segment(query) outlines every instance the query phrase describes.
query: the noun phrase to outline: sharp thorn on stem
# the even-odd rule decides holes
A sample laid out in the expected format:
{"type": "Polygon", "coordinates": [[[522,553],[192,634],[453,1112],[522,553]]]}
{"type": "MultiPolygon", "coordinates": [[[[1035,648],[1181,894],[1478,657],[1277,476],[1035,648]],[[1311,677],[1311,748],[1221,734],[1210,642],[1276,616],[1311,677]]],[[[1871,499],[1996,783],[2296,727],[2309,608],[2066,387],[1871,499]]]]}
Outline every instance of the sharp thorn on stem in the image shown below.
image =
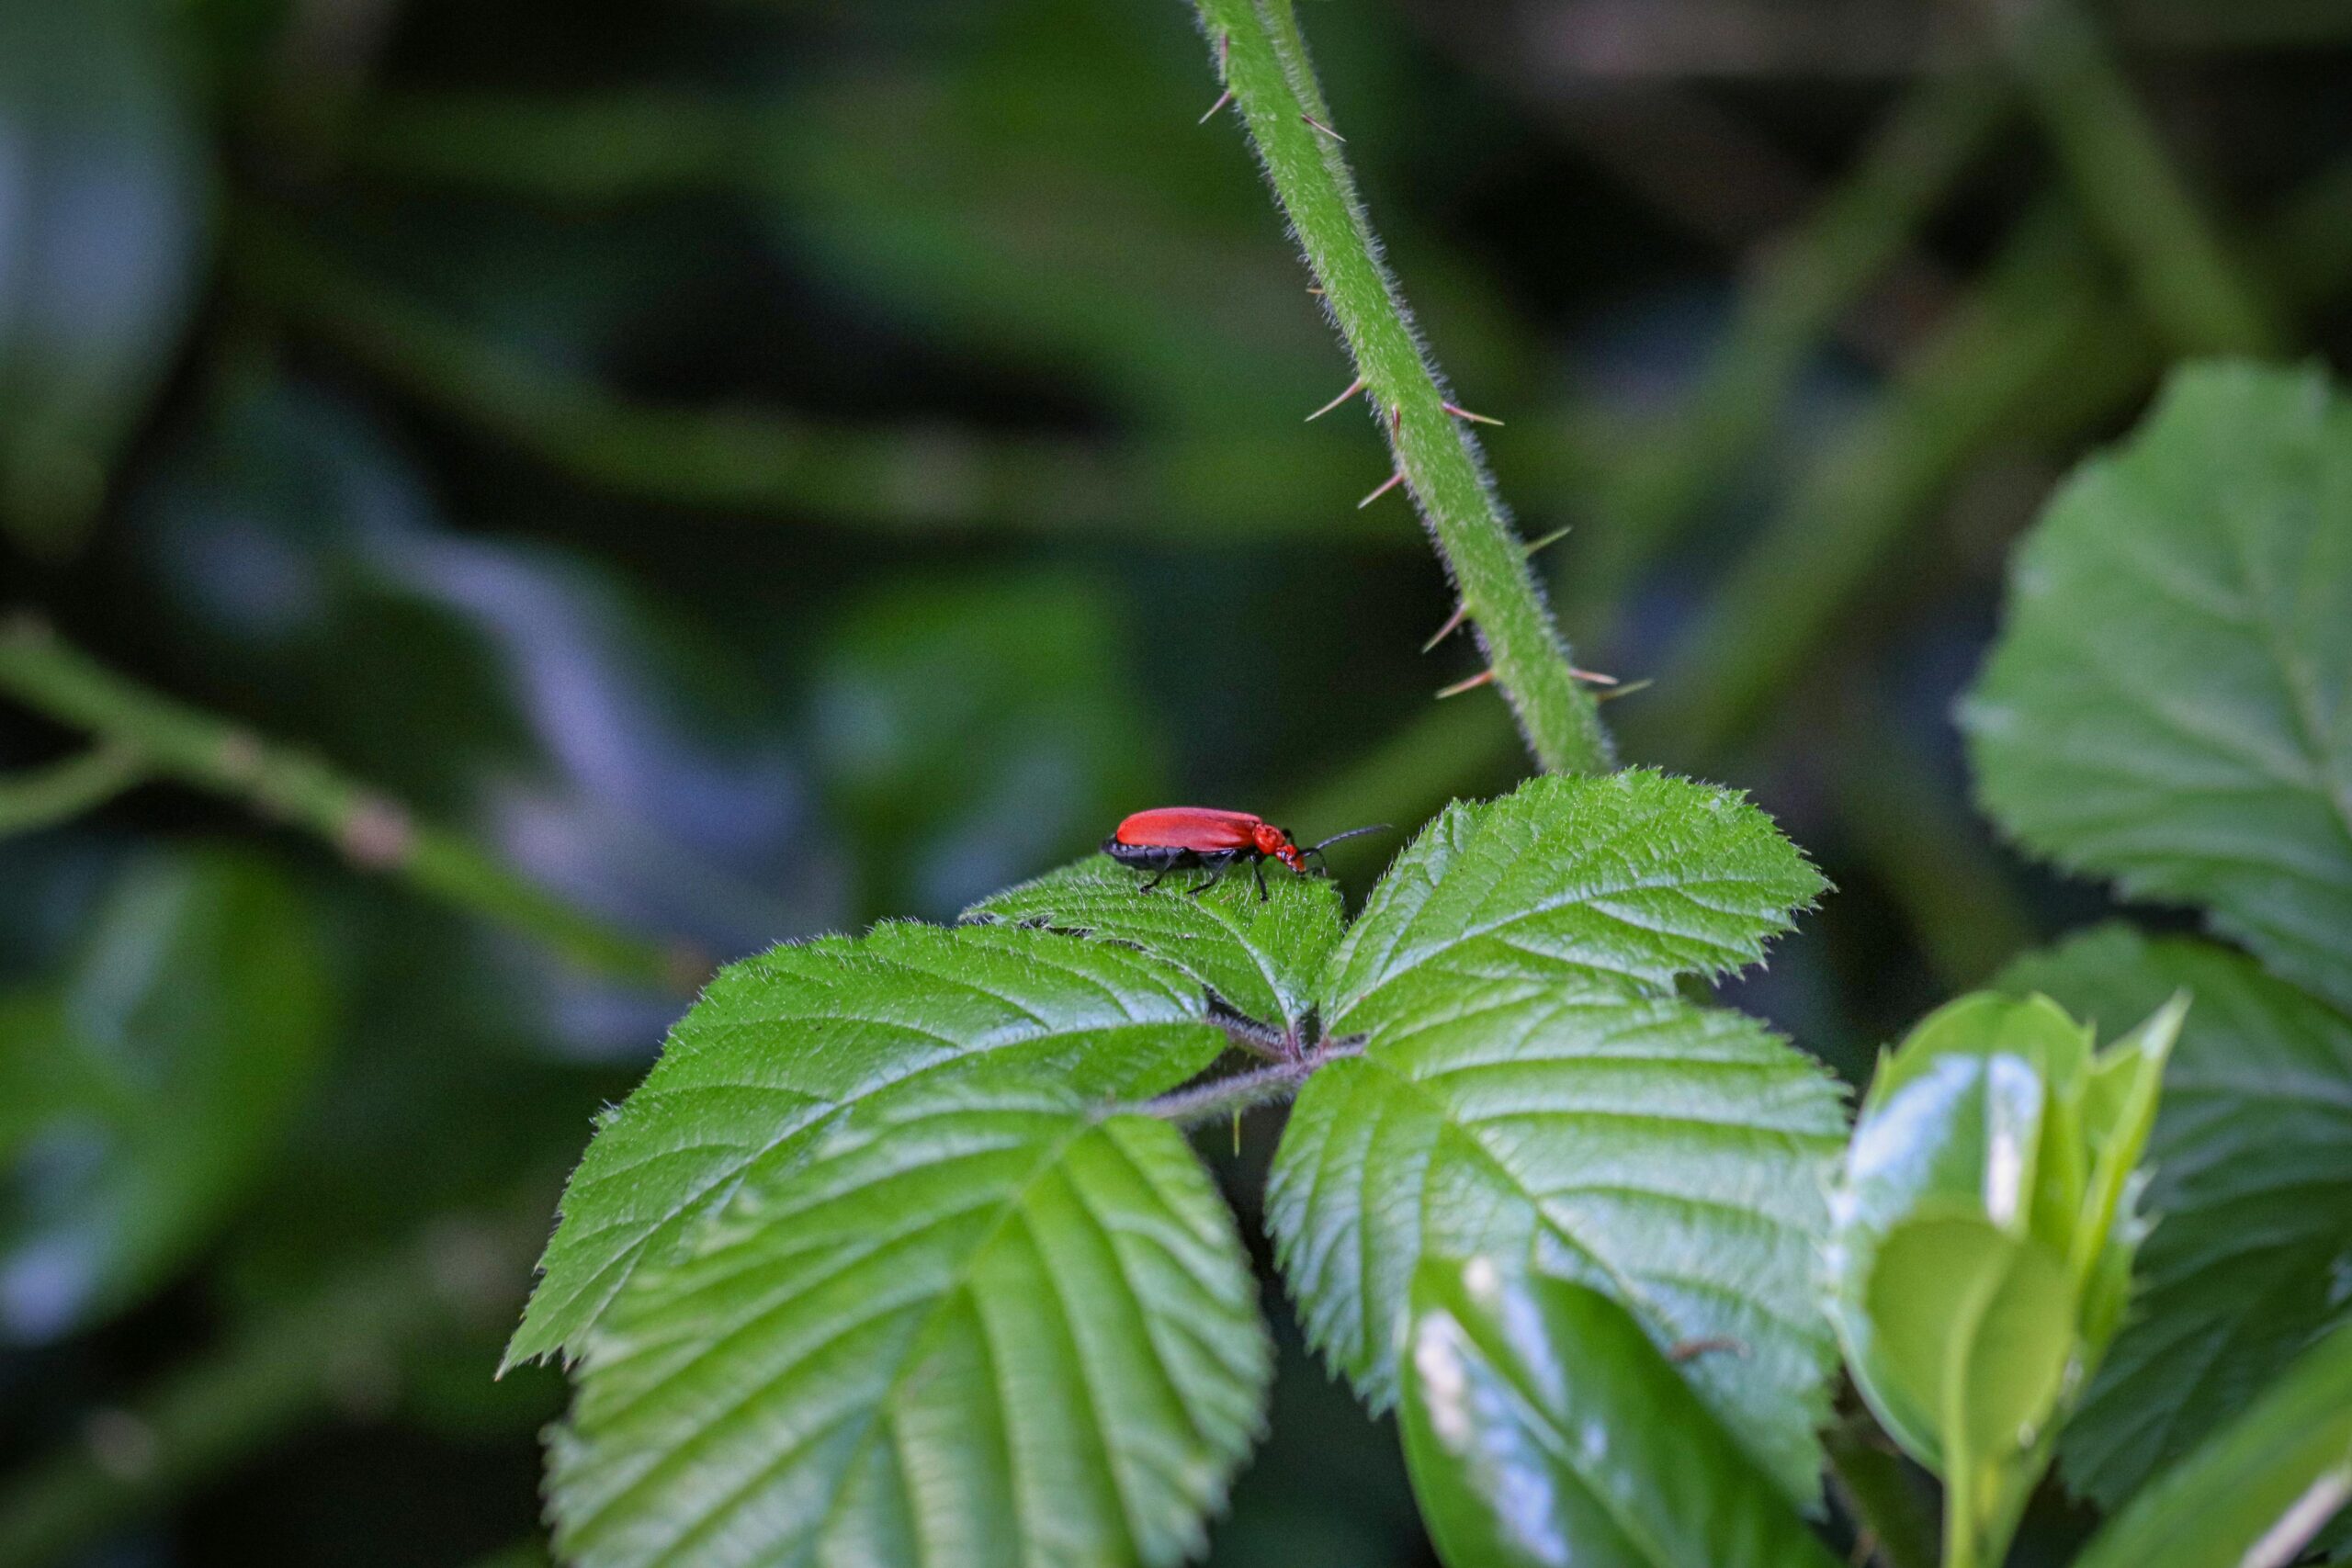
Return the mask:
{"type": "Polygon", "coordinates": [[[1311,297],[1323,298],[1327,297],[1325,289],[1319,286],[1310,284],[1306,290],[1311,297]]]}
{"type": "Polygon", "coordinates": [[[1573,530],[1572,525],[1560,527],[1524,546],[1522,554],[1530,558],[1567,536],[1573,530]]]}
{"type": "Polygon", "coordinates": [[[1656,682],[1651,678],[1623,684],[1596,694],[1596,701],[1605,702],[1629,696],[1652,686],[1656,682]]]}
{"type": "Polygon", "coordinates": [[[1343,391],[1329,402],[1306,416],[1306,423],[1312,423],[1335,411],[1362,391],[1365,384],[1362,377],[1358,377],[1343,391]]]}
{"type": "Polygon", "coordinates": [[[1430,652],[1442,642],[1464,624],[1469,615],[1467,604],[1459,602],[1452,615],[1421,647],[1420,651],[1424,654],[1430,652]]]}
{"type": "Polygon", "coordinates": [[[1490,667],[1469,678],[1440,690],[1436,694],[1437,700],[1443,700],[1464,694],[1493,682],[1496,677],[1494,671],[1490,667]]]}
{"type": "Polygon", "coordinates": [[[1599,685],[1615,687],[1622,684],[1618,677],[1585,670],[1570,665],[1569,671],[1573,679],[1599,685]]]}
{"type": "Polygon", "coordinates": [[[1299,118],[1309,127],[1336,141],[1345,143],[1346,138],[1329,126],[1323,123],[1312,116],[1302,112],[1299,118]]]}
{"type": "Polygon", "coordinates": [[[1486,425],[1499,427],[1505,423],[1498,419],[1477,413],[1451,402],[1446,402],[1442,405],[1448,413],[1464,421],[1486,425]]]}
{"type": "Polygon", "coordinates": [[[1234,96],[1232,90],[1228,88],[1223,92],[1215,103],[1200,117],[1196,124],[1204,125],[1222,109],[1233,101],[1234,96]]]}
{"type": "Polygon", "coordinates": [[[1395,473],[1367,495],[1358,503],[1357,510],[1363,510],[1404,482],[1405,477],[1401,470],[1395,473]]]}

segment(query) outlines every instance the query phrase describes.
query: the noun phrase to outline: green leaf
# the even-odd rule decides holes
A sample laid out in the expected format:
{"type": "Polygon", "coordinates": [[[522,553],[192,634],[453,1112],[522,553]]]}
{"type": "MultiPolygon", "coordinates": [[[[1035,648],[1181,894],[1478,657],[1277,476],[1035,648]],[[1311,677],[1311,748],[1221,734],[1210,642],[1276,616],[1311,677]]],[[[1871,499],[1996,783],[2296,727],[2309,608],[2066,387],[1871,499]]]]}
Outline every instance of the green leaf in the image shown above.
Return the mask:
{"type": "Polygon", "coordinates": [[[2073,1485],[2111,1508],[2229,1417],[2319,1336],[2352,1314],[2352,1022],[2239,955],[2194,939],[2151,940],[2112,924],[2018,962],[2000,978],[2005,989],[2046,991],[2083,1015],[2127,1019],[2184,987],[2195,997],[2171,1063],[2150,1144],[2149,1206],[2160,1217],[2139,1255],[2143,1292],[2062,1440],[2061,1463],[2073,1485]]]}
{"type": "Polygon", "coordinates": [[[1603,1294],[1564,1280],[1518,1276],[1486,1258],[1463,1264],[1430,1258],[1416,1271],[1402,1427],[1416,1497],[1443,1559],[1457,1568],[1829,1568],[1835,1561],[1623,1308],[1603,1294]]]}
{"type": "Polygon", "coordinates": [[[205,851],[153,855],[132,865],[107,896],[83,949],[58,990],[28,991],[0,1001],[0,1156],[8,1168],[0,1190],[0,1334],[20,1341],[50,1339],[134,1302],[209,1239],[260,1175],[314,1077],[331,1021],[327,980],[311,914],[280,873],[250,854],[205,851]]]}
{"type": "Polygon", "coordinates": [[[2339,1329],[2266,1388],[2256,1405],[2150,1483],[2077,1559],[2077,1568],[2282,1568],[2352,1496],[2352,1329],[2339,1329]]]}
{"type": "Polygon", "coordinates": [[[1680,976],[1711,976],[1758,961],[1766,940],[1788,927],[1790,911],[1810,904],[1826,884],[1765,815],[1731,792],[1638,768],[1596,777],[1536,777],[1499,802],[1451,806],[1397,858],[1334,954],[1323,989],[1328,1024],[1336,1032],[1375,1030],[1385,1017],[1422,1010],[1420,997],[1455,994],[1487,981],[1516,978],[1590,987],[1596,981],[1663,992],[1680,976]]]}
{"type": "Polygon", "coordinates": [[[542,1278],[505,1357],[508,1365],[578,1345],[643,1259],[662,1257],[747,1177],[765,1177],[795,1162],[840,1111],[895,1084],[956,1073],[981,1060],[1053,1074],[1077,1093],[1099,1097],[1151,1095],[1179,1084],[1213,1062],[1226,1043],[1188,977],[1131,950],[1035,931],[885,924],[862,940],[836,937],[780,948],[725,968],[672,1032],[662,1059],[630,1099],[605,1117],[565,1193],[562,1220],[542,1260],[542,1278]]]}
{"type": "Polygon", "coordinates": [[[590,1337],[576,1412],[554,1442],[551,1491],[560,1548],[584,1568],[690,1562],[700,1568],[849,1562],[872,1564],[1172,1563],[1201,1550],[1203,1525],[1256,1432],[1272,1363],[1253,1281],[1226,1210],[1182,1137],[1169,1123],[1136,1116],[1099,1117],[1069,1089],[999,1066],[959,1081],[913,1086],[874,1100],[823,1137],[799,1166],[749,1180],[677,1262],[644,1269],[590,1337]]]}
{"type": "Polygon", "coordinates": [[[1565,989],[1548,979],[1493,980],[1432,1002],[1425,1017],[1390,1019],[1363,1054],[1318,1070],[1295,1102],[1270,1178],[1269,1212],[1283,1270],[1313,1341],[1375,1407],[1394,1399],[1413,1272],[1424,1255],[1487,1256],[1575,1279],[1618,1299],[1658,1347],[1713,1344],[1680,1368],[1703,1401],[1793,1496],[1814,1495],[1833,1343],[1813,1286],[1814,1256],[1826,1230],[1822,1184],[1844,1129],[1840,1090],[1822,1069],[1749,1019],[1668,998],[1565,989]]]}
{"type": "Polygon", "coordinates": [[[967,911],[966,919],[1031,924],[1132,944],[1186,971],[1232,1009],[1249,1017],[1296,1029],[1315,1005],[1315,985],[1341,934],[1340,899],[1334,885],[1320,877],[1300,877],[1278,866],[1270,872],[1264,902],[1247,873],[1233,873],[1211,891],[1190,897],[1173,882],[1148,897],[1138,892],[1143,877],[1100,854],[990,897],[967,911]]]}
{"type": "Polygon", "coordinates": [[[2058,1399],[2075,1343],[2075,1295],[2064,1258],[2031,1237],[2013,1235],[1971,1216],[1910,1220],[1891,1230],[1878,1249],[1866,1291],[1879,1392],[1901,1392],[1913,1426],[1924,1424],[1939,1439],[1930,1461],[1939,1468],[2001,1458],[2032,1448],[2058,1399]]]}
{"type": "Polygon", "coordinates": [[[2015,565],[2008,624],[1963,714],[1986,809],[2027,847],[2070,868],[2114,877],[2128,895],[2209,907],[2212,925],[2245,942],[2275,973],[2352,1008],[2352,413],[2322,375],[2225,364],[2182,371],[2143,431],[2121,449],[2085,465],[2054,501],[2015,565]]]}
{"type": "Polygon", "coordinates": [[[0,6],[0,145],[8,151],[0,183],[0,525],[26,548],[54,554],[74,547],[106,494],[109,469],[159,378],[173,360],[197,278],[209,207],[207,156],[168,28],[168,7],[153,0],[79,0],[72,4],[0,6]]]}

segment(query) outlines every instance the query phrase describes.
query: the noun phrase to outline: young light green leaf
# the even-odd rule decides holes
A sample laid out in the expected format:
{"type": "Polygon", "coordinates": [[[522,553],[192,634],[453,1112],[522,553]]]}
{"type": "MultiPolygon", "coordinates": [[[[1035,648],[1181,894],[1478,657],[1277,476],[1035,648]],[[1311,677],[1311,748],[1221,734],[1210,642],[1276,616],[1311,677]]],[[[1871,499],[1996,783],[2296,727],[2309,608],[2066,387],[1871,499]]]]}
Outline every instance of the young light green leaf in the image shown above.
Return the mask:
{"type": "Polygon", "coordinates": [[[1545,978],[1488,981],[1410,1019],[1392,1018],[1362,1055],[1327,1065],[1302,1091],[1274,1160],[1268,1203],[1283,1268],[1312,1340],[1375,1407],[1394,1399],[1412,1273],[1423,1255],[1487,1256],[1578,1280],[1620,1300],[1657,1346],[1705,1345],[1681,1367],[1702,1399],[1792,1496],[1812,1497],[1818,1472],[1817,1426],[1835,1349],[1813,1287],[1814,1255],[1826,1231],[1823,1181],[1844,1127],[1840,1091],[1816,1065],[1741,1014],[1697,1009],[1677,998],[1568,990],[1545,978]]]}
{"type": "Polygon", "coordinates": [[[832,938],[779,948],[724,969],[672,1032],[661,1061],[628,1101],[605,1117],[565,1193],[562,1220],[541,1262],[542,1279],[505,1357],[508,1365],[578,1345],[640,1262],[672,1248],[744,1178],[788,1165],[840,1111],[899,1082],[951,1075],[982,1060],[1045,1070],[1085,1096],[1141,1096],[1172,1088],[1213,1062],[1224,1045],[1223,1032],[1203,1021],[1206,1002],[1190,978],[1137,952],[1040,931],[885,924],[864,939],[832,938]]]}
{"type": "Polygon", "coordinates": [[[1857,1386],[1884,1427],[1915,1459],[1943,1474],[1981,1527],[2039,1476],[2066,1374],[2096,1364],[2112,1332],[2141,1230],[2128,1200],[2128,1181],[2141,1156],[2163,1064],[2177,1035],[2185,1004],[2176,998],[2107,1052],[2093,1052],[2094,1033],[2045,995],[1962,997],[1929,1015],[1880,1064],[1830,1199],[1832,1232],[1823,1260],[1827,1302],[1857,1386]]]}
{"type": "Polygon", "coordinates": [[[1272,1362],[1252,1280],[1227,1213],[1182,1135],[1169,1123],[1136,1116],[1102,1117],[1069,1089],[994,1063],[959,1081],[909,1086],[874,1099],[821,1138],[800,1167],[748,1180],[680,1260],[644,1268],[589,1337],[576,1411],[553,1445],[551,1495],[561,1551],[583,1568],[770,1568],[776,1564],[1171,1564],[1200,1551],[1204,1523],[1257,1430],[1272,1362]]]}
{"type": "Polygon", "coordinates": [[[2352,412],[2322,375],[2225,364],[2182,371],[2141,434],[2119,451],[2088,463],[2062,491],[2017,558],[2007,626],[1962,714],[1987,810],[2029,848],[2071,868],[2114,877],[2130,895],[2207,906],[2214,926],[2244,942],[2278,975],[2352,1008],[2352,412]]]}
{"type": "Polygon", "coordinates": [[[1520,1275],[1483,1258],[1465,1263],[1428,1258],[1416,1271],[1401,1423],[1416,1497],[1443,1559],[1459,1568],[1831,1568],[1834,1562],[1772,1483],[1740,1449],[1623,1308],[1604,1294],[1565,1280],[1520,1275]]]}
{"type": "Polygon", "coordinates": [[[1328,1026],[1340,1032],[1375,1030],[1385,1017],[1421,1010],[1417,995],[1456,992],[1487,980],[1520,977],[1590,987],[1596,981],[1663,992],[1680,976],[1713,976],[1759,960],[1764,943],[1824,889],[1822,878],[1764,814],[1732,792],[1636,768],[1597,777],[1540,777],[1494,803],[1450,806],[1392,864],[1335,953],[1323,988],[1328,1026]]]}
{"type": "Polygon", "coordinates": [[[327,977],[311,916],[296,891],[266,862],[225,850],[154,855],[130,867],[100,907],[90,936],[59,991],[27,992],[0,1002],[0,1158],[8,1169],[0,1213],[0,1337],[44,1341],[129,1303],[200,1247],[262,1170],[313,1077],[332,1020],[327,977]]]}
{"type": "Polygon", "coordinates": [[[2184,988],[2195,997],[2172,1058],[2148,1151],[2153,1172],[2147,1204],[2160,1219],[2140,1252],[2142,1293],[2061,1443],[2061,1464],[2073,1485],[2111,1508],[2242,1407],[2247,1398],[2329,1326],[2352,1322],[2352,1022],[2235,953],[2193,939],[2151,940],[2114,924],[2018,962],[2000,978],[2004,989],[2046,991],[2079,1013],[2109,1021],[2130,1018],[2184,988]]]}
{"type": "Polygon", "coordinates": [[[2295,1560],[2313,1536],[2352,1499],[2352,1328],[2340,1328],[2267,1385],[2254,1406],[2147,1485],[2077,1560],[2077,1568],[2279,1568],[2295,1560]]]}
{"type": "Polygon", "coordinates": [[[1883,1398],[1900,1394],[1911,1426],[1923,1426],[1937,1437],[1935,1450],[1922,1457],[1948,1474],[1954,1465],[2003,1461],[2037,1442],[2057,1402],[2075,1340],[2075,1292],[2064,1258],[2031,1236],[2009,1234],[1973,1216],[1909,1219],[1893,1228],[1877,1249],[1865,1294],[1871,1322],[1874,1393],[1883,1398]]]}
{"type": "Polygon", "coordinates": [[[1295,1029],[1314,1006],[1316,983],[1342,932],[1339,893],[1331,882],[1275,867],[1267,873],[1267,897],[1262,902],[1247,871],[1231,872],[1217,887],[1193,897],[1174,879],[1149,896],[1138,892],[1145,877],[1099,854],[986,899],[966,912],[965,919],[1033,924],[1139,947],[1189,973],[1228,1006],[1250,1018],[1295,1029]]]}

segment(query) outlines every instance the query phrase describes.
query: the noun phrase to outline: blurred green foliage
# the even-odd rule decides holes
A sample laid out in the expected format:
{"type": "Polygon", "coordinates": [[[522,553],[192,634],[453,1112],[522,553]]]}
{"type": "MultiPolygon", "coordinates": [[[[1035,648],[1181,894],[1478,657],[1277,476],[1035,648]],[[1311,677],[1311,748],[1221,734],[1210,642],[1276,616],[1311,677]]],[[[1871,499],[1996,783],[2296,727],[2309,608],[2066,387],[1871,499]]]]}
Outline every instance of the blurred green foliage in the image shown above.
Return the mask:
{"type": "MultiPolygon", "coordinates": [[[[14,1346],[0,1359],[0,1562],[445,1563],[536,1560],[537,1427],[560,1398],[550,1372],[481,1382],[519,1308],[557,1183],[713,961],[893,912],[933,915],[1087,852],[1124,809],[1179,798],[1258,809],[1312,836],[1505,788],[1521,766],[1490,691],[1430,701],[1476,667],[1464,640],[1417,652],[1453,604],[1404,508],[1354,510],[1385,460],[1358,412],[1302,423],[1349,376],[1233,130],[1193,123],[1216,93],[1184,6],[1058,0],[699,0],[667,7],[511,0],[0,0],[0,614],[36,609],[69,644],[245,736],[323,758],[384,804],[310,833],[263,787],[198,792],[130,771],[62,775],[92,744],[0,680],[0,805],[38,784],[90,810],[0,839],[0,1295],[14,1346]],[[628,941],[671,987],[601,979],[550,955],[530,907],[386,874],[420,827],[454,832],[628,941]]],[[[1583,663],[1660,686],[1607,707],[1629,754],[1750,787],[1838,889],[1736,998],[1842,1070],[2018,944],[2103,912],[2105,895],[2023,867],[1972,817],[1948,709],[1988,637],[2003,554],[2064,464],[2135,414],[2173,349],[2255,314],[2281,349],[2342,364],[2352,258],[2352,7],[2326,0],[2098,5],[2052,67],[2027,39],[1973,50],[1980,77],[1943,76],[1921,6],[1889,6],[1887,33],[1840,38],[1811,5],[1744,0],[1713,29],[1625,0],[1307,5],[1317,51],[1382,234],[1465,401],[1506,420],[1488,450],[1527,537],[1576,529],[1540,558],[1583,663]]],[[[1426,1563],[1394,1444],[1284,1339],[1266,1445],[1211,1537],[1218,1563],[1426,1563]]],[[[1253,1115],[1225,1175],[1253,1235],[1273,1119],[1253,1115]]],[[[2029,1516],[2023,1550],[2047,1561],[2083,1524],[2056,1503],[2029,1516]]]]}

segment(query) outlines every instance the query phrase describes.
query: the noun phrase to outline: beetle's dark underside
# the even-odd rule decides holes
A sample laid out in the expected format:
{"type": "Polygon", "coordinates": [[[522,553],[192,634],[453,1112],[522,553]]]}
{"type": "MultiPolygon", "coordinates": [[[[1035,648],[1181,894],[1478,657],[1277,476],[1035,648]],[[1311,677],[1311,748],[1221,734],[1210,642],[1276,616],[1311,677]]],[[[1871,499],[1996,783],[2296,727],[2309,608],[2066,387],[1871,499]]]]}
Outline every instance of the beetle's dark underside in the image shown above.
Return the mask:
{"type": "Polygon", "coordinates": [[[1211,875],[1186,890],[1194,897],[1217,885],[1238,861],[1250,861],[1261,899],[1268,896],[1262,870],[1266,856],[1253,848],[1207,851],[1168,845],[1139,845],[1122,842],[1114,837],[1104,840],[1102,851],[1116,861],[1135,870],[1156,873],[1139,890],[1148,893],[1178,870],[1207,870],[1211,875]]]}

